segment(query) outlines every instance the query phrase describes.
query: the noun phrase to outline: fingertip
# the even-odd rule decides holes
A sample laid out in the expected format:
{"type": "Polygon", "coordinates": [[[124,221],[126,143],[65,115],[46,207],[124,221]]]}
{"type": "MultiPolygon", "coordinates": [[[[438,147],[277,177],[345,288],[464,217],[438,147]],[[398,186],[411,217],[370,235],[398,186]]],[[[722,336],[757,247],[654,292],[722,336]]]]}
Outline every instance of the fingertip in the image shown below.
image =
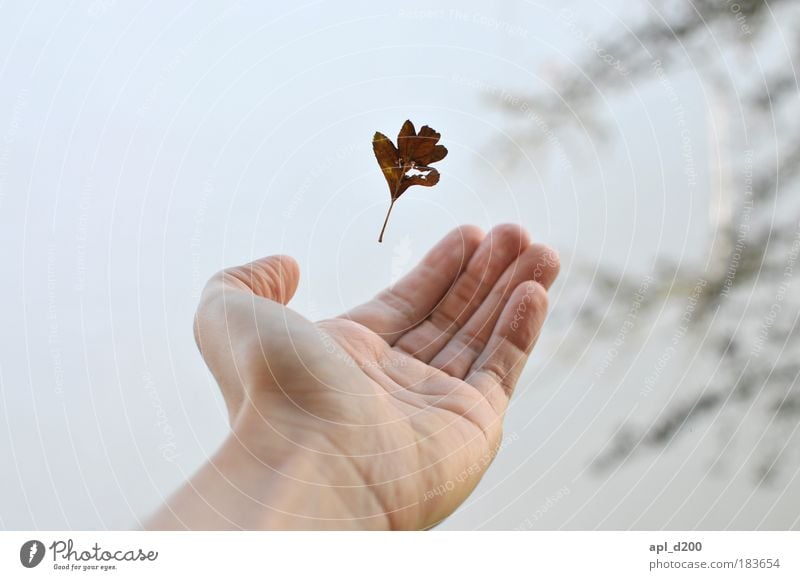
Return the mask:
{"type": "Polygon", "coordinates": [[[273,255],[258,259],[243,265],[225,269],[217,273],[207,284],[207,293],[211,295],[226,288],[246,291],[255,295],[285,304],[293,297],[299,282],[300,268],[295,259],[286,255],[273,255]]]}
{"type": "Polygon", "coordinates": [[[489,234],[493,240],[497,240],[498,243],[506,244],[510,247],[518,247],[520,252],[530,245],[531,241],[530,235],[525,228],[518,224],[514,223],[502,223],[493,227],[489,234]]]}
{"type": "Polygon", "coordinates": [[[265,259],[273,259],[277,262],[277,266],[282,274],[294,280],[299,281],[300,273],[300,266],[296,259],[288,255],[280,254],[265,259]]]}
{"type": "MultiPolygon", "coordinates": [[[[560,253],[552,247],[548,245],[545,245],[545,257],[547,261],[547,265],[551,272],[551,277],[550,284],[554,281],[560,272],[561,266],[561,262],[560,253]]],[[[549,284],[547,286],[549,289],[549,284]]]]}
{"type": "Polygon", "coordinates": [[[519,284],[515,289],[508,303],[503,321],[507,326],[506,332],[502,333],[522,350],[527,352],[531,349],[543,326],[549,306],[549,302],[547,290],[539,281],[529,280],[519,284]]]}
{"type": "MultiPolygon", "coordinates": [[[[509,305],[518,307],[521,305],[532,306],[537,310],[547,309],[548,305],[548,293],[546,287],[540,282],[536,280],[526,280],[517,285],[512,293],[508,303],[509,305]]],[[[518,308],[522,311],[526,308],[518,308]]]]}
{"type": "Polygon", "coordinates": [[[535,280],[540,282],[548,291],[560,272],[560,256],[552,247],[541,244],[533,244],[536,246],[537,262],[534,273],[535,280]]]}
{"type": "Polygon", "coordinates": [[[464,268],[485,237],[485,233],[478,226],[472,225],[461,225],[448,233],[429,253],[430,262],[433,263],[439,262],[441,258],[451,261],[455,259],[458,263],[457,268],[451,275],[455,276],[464,268]]]}
{"type": "Polygon", "coordinates": [[[478,226],[470,224],[464,224],[452,230],[447,237],[452,237],[461,240],[464,246],[468,248],[476,248],[485,237],[485,232],[478,226]]]}
{"type": "Polygon", "coordinates": [[[289,255],[279,254],[260,259],[256,262],[264,266],[265,281],[271,282],[271,296],[267,295],[265,296],[284,304],[288,303],[293,297],[298,287],[300,275],[300,267],[298,261],[289,255]]]}
{"type": "Polygon", "coordinates": [[[521,283],[515,290],[515,294],[522,295],[521,300],[524,302],[533,302],[535,306],[546,309],[548,306],[548,293],[546,287],[540,282],[536,280],[529,280],[521,283]]]}

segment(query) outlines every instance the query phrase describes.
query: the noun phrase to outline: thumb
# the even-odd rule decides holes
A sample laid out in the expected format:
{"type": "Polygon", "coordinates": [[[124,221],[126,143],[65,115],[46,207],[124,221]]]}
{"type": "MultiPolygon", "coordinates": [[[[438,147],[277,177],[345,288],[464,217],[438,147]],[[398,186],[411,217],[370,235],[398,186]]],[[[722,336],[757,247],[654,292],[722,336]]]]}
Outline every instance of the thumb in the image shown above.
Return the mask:
{"type": "Polygon", "coordinates": [[[232,422],[244,400],[244,380],[250,366],[263,357],[262,334],[259,330],[254,308],[256,302],[260,302],[258,310],[261,314],[274,314],[276,322],[275,330],[286,326],[286,317],[292,314],[283,306],[291,300],[297,288],[299,279],[299,267],[293,258],[279,255],[266,257],[247,264],[222,270],[211,278],[204,289],[194,320],[194,338],[207,365],[219,384],[232,422]]]}
{"type": "Polygon", "coordinates": [[[297,290],[300,273],[298,264],[292,257],[283,255],[265,257],[243,265],[224,269],[216,275],[209,281],[208,290],[240,290],[286,305],[291,299],[297,290]]]}

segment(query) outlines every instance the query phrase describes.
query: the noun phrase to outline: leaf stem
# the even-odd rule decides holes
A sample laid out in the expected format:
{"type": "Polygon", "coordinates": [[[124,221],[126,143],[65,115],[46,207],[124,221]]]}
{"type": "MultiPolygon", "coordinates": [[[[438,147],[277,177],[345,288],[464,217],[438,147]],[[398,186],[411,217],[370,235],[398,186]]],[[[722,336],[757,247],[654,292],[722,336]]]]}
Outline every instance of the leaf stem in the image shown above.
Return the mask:
{"type": "Polygon", "coordinates": [[[383,239],[384,233],[386,229],[389,217],[391,213],[396,200],[392,199],[391,203],[388,210],[379,238],[379,243],[382,243],[383,239]]]}

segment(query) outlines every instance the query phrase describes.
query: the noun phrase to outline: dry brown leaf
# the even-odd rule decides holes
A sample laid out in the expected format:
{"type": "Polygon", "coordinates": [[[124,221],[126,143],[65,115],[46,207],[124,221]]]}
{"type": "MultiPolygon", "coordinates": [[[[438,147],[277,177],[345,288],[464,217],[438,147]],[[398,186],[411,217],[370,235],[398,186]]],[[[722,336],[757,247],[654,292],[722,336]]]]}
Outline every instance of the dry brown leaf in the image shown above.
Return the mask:
{"type": "Polygon", "coordinates": [[[395,202],[412,185],[432,186],[439,182],[440,173],[429,165],[441,160],[447,155],[447,149],[438,143],[441,135],[433,129],[426,125],[416,132],[413,123],[407,119],[401,128],[397,138],[397,147],[382,133],[376,132],[373,138],[373,151],[387,181],[391,197],[391,203],[378,241],[382,242],[387,223],[395,202]]]}

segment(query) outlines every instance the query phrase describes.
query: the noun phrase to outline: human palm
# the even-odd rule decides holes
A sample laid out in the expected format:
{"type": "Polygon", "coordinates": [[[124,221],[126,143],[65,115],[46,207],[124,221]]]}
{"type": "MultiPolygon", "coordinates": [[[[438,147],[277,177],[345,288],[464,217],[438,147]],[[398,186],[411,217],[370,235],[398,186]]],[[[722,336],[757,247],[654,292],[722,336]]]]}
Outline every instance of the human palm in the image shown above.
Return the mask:
{"type": "Polygon", "coordinates": [[[295,292],[300,274],[293,259],[278,255],[221,272],[209,282],[197,313],[195,334],[203,356],[221,386],[235,432],[266,465],[278,464],[278,458],[301,451],[314,468],[303,482],[340,490],[344,503],[353,507],[341,525],[384,519],[392,529],[417,529],[431,526],[451,513],[471,492],[492,459],[501,438],[503,417],[512,391],[542,325],[547,307],[546,290],[558,273],[558,259],[548,247],[530,243],[526,233],[516,226],[504,225],[486,235],[469,225],[451,232],[406,277],[371,301],[333,319],[311,322],[285,306],[295,292]],[[351,502],[354,494],[369,495],[370,501],[351,502]]]}

